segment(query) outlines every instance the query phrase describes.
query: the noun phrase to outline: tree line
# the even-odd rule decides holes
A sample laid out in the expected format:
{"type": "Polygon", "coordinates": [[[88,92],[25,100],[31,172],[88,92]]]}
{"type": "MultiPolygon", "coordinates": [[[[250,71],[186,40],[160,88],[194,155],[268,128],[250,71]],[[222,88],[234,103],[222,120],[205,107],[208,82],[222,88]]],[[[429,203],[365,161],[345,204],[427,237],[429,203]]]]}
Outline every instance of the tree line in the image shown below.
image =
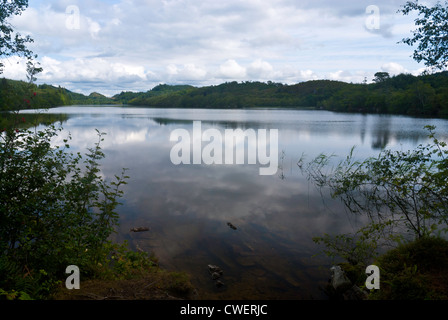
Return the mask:
{"type": "Polygon", "coordinates": [[[60,86],[56,86],[45,84],[38,85],[33,83],[2,78],[0,81],[0,111],[5,111],[40,108],[50,108],[60,106],[72,105],[103,104],[113,104],[118,103],[112,99],[98,93],[94,92],[87,96],[82,94],[73,92],[60,86]]]}
{"type": "Polygon", "coordinates": [[[266,82],[252,81],[238,82],[234,81],[211,86],[197,87],[189,85],[173,85],[161,84],[145,92],[122,92],[110,97],[94,92],[87,96],[64,88],[45,84],[38,85],[25,82],[5,79],[0,79],[0,110],[14,110],[34,108],[47,108],[70,105],[85,105],[114,104],[144,106],[163,108],[257,108],[261,107],[280,108],[311,108],[342,112],[374,113],[447,118],[448,114],[448,71],[416,76],[409,74],[402,74],[391,76],[386,72],[377,72],[372,82],[352,83],[330,80],[313,80],[290,85],[270,81],[266,82]]]}
{"type": "Polygon", "coordinates": [[[219,85],[201,87],[160,85],[151,90],[144,93],[137,93],[123,92],[113,98],[125,104],[167,108],[242,108],[265,107],[294,107],[315,108],[343,112],[399,114],[428,117],[448,117],[448,71],[417,76],[409,74],[402,74],[391,76],[385,72],[377,72],[372,83],[350,83],[328,80],[315,80],[289,85],[271,82],[227,82],[219,85]]]}

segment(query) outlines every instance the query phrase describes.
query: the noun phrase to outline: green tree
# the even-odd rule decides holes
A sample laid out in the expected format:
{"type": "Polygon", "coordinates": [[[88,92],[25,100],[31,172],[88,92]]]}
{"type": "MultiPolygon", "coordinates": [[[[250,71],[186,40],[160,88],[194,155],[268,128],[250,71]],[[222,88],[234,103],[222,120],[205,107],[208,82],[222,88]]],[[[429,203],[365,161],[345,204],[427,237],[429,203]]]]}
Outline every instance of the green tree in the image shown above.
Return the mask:
{"type": "Polygon", "coordinates": [[[298,164],[303,173],[321,190],[328,189],[332,198],[340,199],[351,214],[367,217],[367,221],[357,232],[340,235],[328,235],[313,238],[315,242],[324,244],[327,249],[323,251],[329,256],[342,258],[355,266],[365,266],[372,262],[384,248],[406,242],[440,235],[448,231],[448,164],[448,151],[446,143],[437,139],[434,133],[435,127],[427,126],[432,143],[420,145],[413,150],[401,151],[384,150],[376,157],[372,157],[362,161],[354,159],[352,152],[343,160],[335,164],[332,156],[322,154],[307,163],[301,158],[298,164]]]}
{"type": "Polygon", "coordinates": [[[68,265],[77,265],[83,275],[124,274],[134,267],[146,268],[152,264],[144,253],[131,253],[123,246],[112,243],[109,238],[118,223],[117,207],[123,192],[121,186],[127,182],[126,169],[107,182],[101,175],[100,162],[104,155],[100,147],[104,134],[97,131],[99,141],[83,155],[70,152],[69,136],[64,139],[62,145],[54,145],[54,139],[62,129],[51,125],[39,131],[20,128],[20,123],[26,118],[18,116],[21,109],[32,107],[32,99],[39,96],[35,90],[47,94],[46,100],[56,103],[63,103],[66,96],[61,88],[38,88],[34,83],[37,74],[43,70],[33,60],[34,56],[24,45],[32,40],[14,33],[11,25],[5,21],[9,16],[21,13],[27,6],[27,1],[0,0],[0,56],[17,54],[27,57],[27,82],[0,80],[1,104],[11,109],[9,123],[0,129],[0,299],[14,299],[47,298],[58,281],[66,276],[64,271],[68,265]]]}
{"type": "Polygon", "coordinates": [[[417,29],[412,31],[413,37],[402,39],[402,42],[411,46],[418,44],[413,54],[413,58],[418,62],[424,61],[424,64],[429,67],[442,70],[446,68],[448,60],[448,38],[447,34],[448,30],[448,0],[442,5],[439,0],[432,8],[421,4],[417,1],[409,1],[398,11],[406,15],[414,11],[418,11],[418,18],[414,19],[417,29]]]}
{"type": "Polygon", "coordinates": [[[435,106],[436,108],[435,99],[435,91],[430,84],[421,82],[423,81],[419,81],[414,84],[412,89],[413,93],[414,100],[416,101],[415,104],[417,107],[413,114],[430,116],[429,115],[436,114],[435,106]]]}
{"type": "Polygon", "coordinates": [[[376,72],[374,76],[376,77],[372,80],[376,83],[381,83],[391,78],[388,72],[376,72]]]}
{"type": "Polygon", "coordinates": [[[118,222],[118,216],[115,210],[122,192],[121,188],[127,177],[123,173],[110,182],[106,182],[100,175],[100,160],[105,156],[99,147],[104,135],[98,132],[98,142],[87,153],[84,158],[80,153],[74,154],[69,152],[68,136],[62,146],[53,146],[52,141],[60,129],[51,126],[41,131],[17,130],[6,130],[0,137],[0,288],[8,290],[20,288],[32,297],[40,296],[43,283],[40,279],[43,271],[47,280],[60,279],[66,267],[73,264],[77,265],[85,275],[93,275],[99,264],[103,263],[108,249],[108,239],[118,222]],[[24,278],[37,279],[35,285],[28,287],[23,287],[24,278]]]}
{"type": "Polygon", "coordinates": [[[446,182],[448,178],[448,152],[446,148],[446,143],[437,139],[434,134],[434,127],[428,126],[429,137],[433,139],[432,143],[425,145],[420,145],[413,150],[401,151],[384,150],[376,157],[369,158],[363,161],[355,160],[352,153],[345,160],[340,162],[329,173],[326,169],[333,157],[321,154],[306,165],[302,161],[298,162],[304,173],[320,188],[329,187],[332,197],[341,199],[350,212],[368,216],[372,222],[385,225],[392,223],[403,231],[409,232],[417,238],[432,235],[441,225],[444,232],[448,221],[448,186],[446,182]]]}
{"type": "MultiPolygon", "coordinates": [[[[28,6],[28,0],[2,0],[0,3],[0,57],[17,56],[24,56],[27,60],[27,77],[29,86],[27,87],[28,95],[31,91],[32,83],[36,80],[35,76],[43,70],[39,67],[39,63],[34,62],[34,60],[37,56],[26,46],[34,40],[29,36],[23,36],[18,32],[16,31],[8,20],[13,16],[20,15],[28,6]]],[[[19,91],[11,90],[6,81],[2,81],[1,90],[2,96],[0,100],[0,108],[10,110],[16,110],[22,107],[30,107],[32,96],[25,97],[24,93],[19,91]],[[18,103],[17,95],[22,95],[23,102],[18,103]]],[[[0,74],[3,73],[4,64],[0,62],[0,74]]]]}
{"type": "MultiPolygon", "coordinates": [[[[2,0],[0,3],[0,57],[5,57],[15,55],[23,56],[29,60],[36,57],[26,46],[33,41],[30,36],[22,36],[19,32],[14,31],[13,27],[8,20],[11,16],[20,15],[28,6],[28,0],[2,0]]],[[[0,75],[3,71],[4,65],[0,62],[0,75]]]]}

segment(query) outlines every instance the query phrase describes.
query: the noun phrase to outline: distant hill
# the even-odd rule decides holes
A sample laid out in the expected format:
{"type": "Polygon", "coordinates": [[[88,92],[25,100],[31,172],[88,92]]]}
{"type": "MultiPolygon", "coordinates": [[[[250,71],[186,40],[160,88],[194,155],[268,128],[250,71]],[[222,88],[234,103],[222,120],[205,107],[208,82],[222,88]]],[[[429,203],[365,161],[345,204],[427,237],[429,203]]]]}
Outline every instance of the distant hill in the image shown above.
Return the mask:
{"type": "Polygon", "coordinates": [[[107,98],[107,97],[101,94],[96,92],[91,92],[93,93],[90,93],[89,97],[92,98],[107,98]]]}
{"type": "Polygon", "coordinates": [[[160,85],[144,93],[124,92],[114,96],[113,99],[124,104],[138,105],[167,108],[239,108],[262,107],[321,107],[324,101],[343,88],[349,87],[352,85],[340,81],[320,80],[315,80],[292,85],[286,85],[269,81],[267,82],[254,82],[248,81],[239,83],[235,81],[213,86],[196,87],[184,85],[180,86],[160,85]]]}
{"type": "Polygon", "coordinates": [[[391,77],[386,73],[381,73],[372,84],[360,83],[356,84],[329,80],[316,80],[303,82],[291,85],[271,82],[228,82],[214,86],[197,87],[185,86],[171,86],[163,85],[145,93],[134,93],[121,101],[133,105],[139,105],[164,108],[252,108],[256,107],[309,108],[316,108],[334,111],[345,112],[399,114],[426,117],[439,117],[448,118],[448,71],[428,75],[415,76],[410,74],[402,74],[391,77]]]}
{"type": "Polygon", "coordinates": [[[228,82],[217,85],[198,87],[187,85],[173,85],[161,84],[145,92],[134,92],[124,91],[109,98],[97,92],[93,92],[87,96],[82,94],[72,92],[64,88],[47,85],[30,85],[24,82],[4,79],[0,79],[0,110],[9,110],[19,108],[40,108],[80,104],[124,104],[164,108],[255,108],[259,107],[304,108],[316,108],[341,112],[400,114],[427,117],[439,117],[448,118],[448,72],[441,72],[429,75],[416,76],[408,74],[402,74],[391,77],[385,72],[375,74],[374,82],[358,84],[329,80],[313,80],[290,85],[272,82],[247,81],[243,82],[228,82]]]}
{"type": "MultiPolygon", "coordinates": [[[[189,85],[172,85],[160,84],[149,90],[145,92],[137,92],[139,93],[131,92],[122,92],[119,94],[113,96],[112,99],[123,104],[144,105],[148,105],[148,103],[151,103],[151,98],[163,96],[167,96],[173,94],[182,94],[197,88],[189,85]]],[[[170,97],[173,98],[173,96],[170,97]]]]}
{"type": "Polygon", "coordinates": [[[118,104],[117,102],[112,99],[105,96],[99,93],[95,92],[90,93],[88,96],[79,93],[75,93],[65,89],[69,97],[71,102],[70,104],[73,105],[88,105],[93,104],[91,105],[106,104],[118,104]]]}
{"type": "Polygon", "coordinates": [[[59,106],[72,105],[79,104],[83,105],[88,104],[116,104],[117,102],[110,98],[98,93],[92,93],[88,96],[70,91],[64,88],[45,84],[39,85],[32,84],[22,81],[11,80],[3,78],[4,79],[0,79],[0,110],[12,110],[32,108],[49,108],[59,106]]]}

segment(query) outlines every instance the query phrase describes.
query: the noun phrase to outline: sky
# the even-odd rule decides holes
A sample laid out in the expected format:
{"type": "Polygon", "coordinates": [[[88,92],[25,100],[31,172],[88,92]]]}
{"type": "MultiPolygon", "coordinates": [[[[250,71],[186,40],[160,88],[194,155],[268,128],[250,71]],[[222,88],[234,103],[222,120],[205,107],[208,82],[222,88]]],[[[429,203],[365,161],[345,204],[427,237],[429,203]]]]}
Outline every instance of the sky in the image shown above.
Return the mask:
{"type": "MultiPolygon", "coordinates": [[[[292,84],[310,80],[327,79],[358,83],[372,80],[376,72],[383,71],[393,75],[404,73],[420,74],[425,66],[412,60],[413,48],[399,41],[412,35],[416,14],[405,16],[397,11],[407,1],[385,0],[181,0],[30,0],[28,8],[20,15],[10,19],[11,24],[23,35],[30,35],[35,41],[28,47],[35,53],[43,71],[36,82],[62,86],[72,91],[86,94],[97,92],[110,96],[125,91],[147,91],[159,84],[187,84],[200,87],[234,81],[269,81],[292,84]]],[[[18,57],[1,58],[5,65],[4,77],[19,80],[26,80],[26,62],[18,57]]]]}

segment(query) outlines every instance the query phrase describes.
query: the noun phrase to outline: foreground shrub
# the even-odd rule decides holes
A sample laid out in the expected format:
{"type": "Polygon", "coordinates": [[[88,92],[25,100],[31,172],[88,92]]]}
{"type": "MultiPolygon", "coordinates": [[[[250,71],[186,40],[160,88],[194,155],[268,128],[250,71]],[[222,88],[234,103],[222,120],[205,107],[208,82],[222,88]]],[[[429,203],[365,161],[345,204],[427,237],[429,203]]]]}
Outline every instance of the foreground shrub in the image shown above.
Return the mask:
{"type": "Polygon", "coordinates": [[[50,126],[43,130],[36,131],[9,129],[0,134],[0,288],[7,293],[17,290],[35,297],[45,296],[58,279],[65,276],[65,268],[69,265],[77,265],[84,274],[93,273],[106,254],[108,239],[118,222],[118,216],[115,210],[122,192],[120,188],[126,181],[125,170],[110,183],[106,182],[101,175],[99,161],[105,156],[99,147],[104,135],[98,131],[98,141],[85,155],[69,153],[68,136],[63,146],[54,146],[52,140],[61,129],[50,126]]]}
{"type": "Polygon", "coordinates": [[[421,300],[425,299],[436,300],[444,300],[448,299],[448,241],[440,238],[432,237],[425,237],[391,250],[379,258],[376,263],[379,267],[381,271],[381,289],[371,294],[371,299],[410,300],[421,300]]]}

